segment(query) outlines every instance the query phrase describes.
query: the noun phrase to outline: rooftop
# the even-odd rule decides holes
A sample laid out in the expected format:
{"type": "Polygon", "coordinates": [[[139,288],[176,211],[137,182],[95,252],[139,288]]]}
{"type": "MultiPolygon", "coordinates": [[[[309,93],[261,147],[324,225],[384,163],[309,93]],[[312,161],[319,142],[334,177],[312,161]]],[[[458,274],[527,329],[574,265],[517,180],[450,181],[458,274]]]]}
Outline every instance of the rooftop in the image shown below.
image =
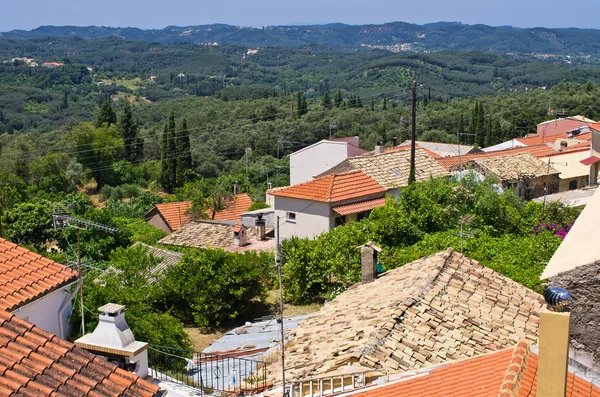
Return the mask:
{"type": "Polygon", "coordinates": [[[378,195],[384,196],[386,189],[365,173],[359,170],[355,170],[344,173],[339,173],[324,176],[305,182],[285,188],[269,191],[270,195],[324,202],[332,202],[332,203],[369,196],[378,195]]]}
{"type": "Polygon", "coordinates": [[[0,395],[5,396],[89,396],[100,397],[105,396],[146,397],[155,396],[159,391],[159,387],[88,352],[5,311],[0,310],[0,395]]]}
{"type": "MultiPolygon", "coordinates": [[[[537,374],[538,356],[530,351],[529,343],[521,341],[516,346],[506,349],[459,361],[447,363],[425,370],[418,371],[404,375],[400,379],[353,394],[356,397],[393,397],[397,396],[410,397],[444,397],[448,396],[463,397],[530,397],[536,395],[537,387],[537,374]]],[[[594,397],[600,395],[600,388],[576,376],[572,373],[568,373],[566,397],[594,397]]]]}
{"type": "MultiPolygon", "coordinates": [[[[365,155],[349,158],[345,160],[331,169],[321,174],[322,176],[343,171],[356,170],[360,170],[375,180],[379,184],[388,188],[404,187],[408,185],[408,179],[410,172],[410,163],[411,151],[402,147],[397,147],[396,150],[387,153],[379,154],[374,154],[370,153],[365,155]]],[[[430,155],[426,149],[418,148],[415,153],[416,173],[416,181],[424,181],[432,177],[446,176],[448,173],[444,168],[439,165],[434,156],[430,155]]]]}
{"type": "Polygon", "coordinates": [[[547,279],[580,267],[594,263],[600,259],[600,247],[591,242],[600,240],[600,228],[598,222],[600,215],[600,195],[597,188],[594,194],[590,201],[583,210],[545,268],[540,278],[547,279]]]}
{"type": "Polygon", "coordinates": [[[188,247],[201,248],[220,248],[228,251],[237,252],[250,250],[261,251],[268,251],[274,248],[273,239],[261,241],[255,240],[255,233],[254,228],[247,228],[246,232],[248,244],[242,247],[233,246],[234,236],[233,232],[236,226],[208,221],[192,221],[177,231],[159,240],[160,244],[188,247]]]}
{"type": "Polygon", "coordinates": [[[561,173],[555,169],[550,165],[543,161],[528,153],[520,153],[518,154],[481,158],[469,161],[470,164],[474,163],[494,174],[502,180],[515,180],[523,178],[536,178],[561,173]]]}
{"type": "Polygon", "coordinates": [[[76,280],[78,276],[77,272],[61,264],[51,260],[4,239],[0,237],[0,310],[13,310],[76,280]]]}
{"type": "MultiPolygon", "coordinates": [[[[319,376],[333,373],[350,364],[360,367],[386,369],[393,373],[418,369],[451,360],[462,359],[512,346],[522,339],[535,341],[543,299],[540,295],[449,248],[445,251],[416,261],[385,273],[372,283],[355,285],[340,295],[306,320],[295,330],[295,336],[286,346],[286,365],[291,379],[319,376]]],[[[275,362],[268,369],[275,374],[278,370],[279,363],[275,362]]]]}
{"type": "MultiPolygon", "coordinates": [[[[176,202],[156,204],[155,206],[156,210],[160,213],[167,223],[172,231],[175,231],[190,221],[190,215],[186,213],[192,206],[192,201],[183,201],[181,202],[176,202]]],[[[242,193],[235,196],[227,203],[225,208],[215,214],[214,220],[230,220],[235,221],[241,219],[240,215],[248,210],[253,203],[250,197],[246,193],[242,193]]]]}
{"type": "MultiPolygon", "coordinates": [[[[463,145],[446,143],[437,142],[415,141],[418,146],[429,150],[441,157],[453,156],[461,154],[465,154],[477,148],[474,146],[463,145]]],[[[405,147],[411,145],[411,140],[408,140],[404,142],[399,146],[405,147]]]]}
{"type": "Polygon", "coordinates": [[[590,202],[597,189],[597,186],[590,186],[580,189],[570,190],[548,195],[544,197],[539,197],[532,200],[541,203],[545,201],[548,202],[559,201],[566,206],[575,207],[586,205],[590,202]]]}
{"type": "Polygon", "coordinates": [[[517,154],[524,153],[529,153],[536,157],[547,157],[582,151],[589,151],[590,147],[589,142],[579,144],[557,150],[550,146],[544,144],[522,147],[517,147],[508,149],[488,152],[468,154],[463,156],[454,156],[441,158],[437,160],[441,166],[447,169],[465,163],[470,160],[517,154]]]}

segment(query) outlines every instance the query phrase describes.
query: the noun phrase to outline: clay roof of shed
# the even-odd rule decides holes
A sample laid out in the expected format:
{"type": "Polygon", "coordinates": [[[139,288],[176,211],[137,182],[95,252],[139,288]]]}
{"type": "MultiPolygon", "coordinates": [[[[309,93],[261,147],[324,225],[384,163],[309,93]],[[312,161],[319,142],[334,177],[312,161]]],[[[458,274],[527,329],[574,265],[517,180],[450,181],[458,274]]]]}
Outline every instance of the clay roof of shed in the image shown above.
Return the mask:
{"type": "MultiPolygon", "coordinates": [[[[444,364],[408,375],[398,380],[383,385],[370,388],[352,395],[356,397],[444,397],[448,396],[461,397],[528,397],[536,395],[537,387],[537,374],[538,356],[529,351],[529,343],[521,341],[514,347],[464,360],[444,364]]],[[[572,373],[568,373],[566,397],[595,397],[600,396],[600,388],[576,376],[572,373]]]]}
{"type": "Polygon", "coordinates": [[[561,174],[546,162],[537,158],[529,153],[519,153],[519,154],[500,156],[495,157],[483,158],[472,160],[468,163],[474,163],[498,176],[502,180],[515,180],[523,178],[534,178],[543,177],[549,175],[561,174]]]}
{"type": "Polygon", "coordinates": [[[328,175],[288,187],[270,191],[270,195],[324,202],[332,202],[332,203],[376,195],[383,195],[386,189],[365,173],[359,170],[344,173],[328,175]]]}
{"type": "MultiPolygon", "coordinates": [[[[190,215],[185,213],[192,207],[192,201],[183,201],[181,202],[176,202],[156,204],[155,207],[168,224],[171,230],[175,231],[177,230],[190,221],[190,215]]],[[[251,199],[247,193],[242,193],[235,196],[227,203],[225,208],[215,214],[214,220],[239,220],[241,219],[240,215],[248,210],[253,203],[251,199]]]]}
{"type": "MultiPolygon", "coordinates": [[[[539,320],[543,299],[540,295],[449,248],[445,251],[416,261],[385,273],[372,283],[355,285],[340,295],[306,320],[292,334],[293,338],[286,345],[286,367],[290,378],[295,379],[329,374],[348,364],[397,372],[418,369],[451,360],[462,359],[512,346],[522,339],[536,340],[539,320]]],[[[267,367],[277,380],[280,363],[276,362],[267,367]]]]}
{"type": "Polygon", "coordinates": [[[0,237],[0,310],[11,310],[28,303],[45,295],[52,291],[57,289],[76,280],[78,276],[77,272],[69,268],[4,239],[0,237]]]}
{"type": "Polygon", "coordinates": [[[7,312],[0,309],[0,396],[34,396],[38,397],[63,396],[89,396],[100,397],[104,396],[145,397],[155,396],[159,391],[159,387],[88,352],[7,312]]]}
{"type": "MultiPolygon", "coordinates": [[[[228,225],[206,221],[192,221],[177,231],[158,241],[162,244],[187,247],[204,248],[225,248],[233,245],[233,232],[236,225],[228,225]]],[[[246,231],[248,241],[254,240],[254,229],[249,227],[246,231]]]]}

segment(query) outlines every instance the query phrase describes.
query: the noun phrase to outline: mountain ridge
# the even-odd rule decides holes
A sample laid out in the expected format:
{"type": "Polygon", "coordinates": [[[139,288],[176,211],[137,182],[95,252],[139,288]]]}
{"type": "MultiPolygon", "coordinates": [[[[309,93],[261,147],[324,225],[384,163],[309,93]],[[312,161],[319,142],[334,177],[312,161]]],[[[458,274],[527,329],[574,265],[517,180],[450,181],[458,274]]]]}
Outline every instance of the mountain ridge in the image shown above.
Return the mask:
{"type": "Polygon", "coordinates": [[[590,54],[600,56],[600,29],[562,28],[521,28],[509,26],[492,26],[481,24],[463,24],[459,22],[437,22],[421,25],[398,21],[388,23],[355,25],[336,23],[310,25],[278,25],[258,27],[240,26],[216,23],[212,24],[180,26],[171,25],[161,29],[144,29],[133,27],[87,26],[62,26],[46,25],[30,30],[16,30],[0,33],[0,39],[18,39],[56,37],[75,37],[90,39],[117,37],[127,40],[141,40],[169,44],[175,43],[245,45],[250,47],[279,46],[295,47],[318,44],[335,47],[356,48],[363,46],[390,49],[404,45],[403,49],[416,52],[430,52],[446,50],[478,50],[499,53],[546,53],[560,55],[590,54]]]}

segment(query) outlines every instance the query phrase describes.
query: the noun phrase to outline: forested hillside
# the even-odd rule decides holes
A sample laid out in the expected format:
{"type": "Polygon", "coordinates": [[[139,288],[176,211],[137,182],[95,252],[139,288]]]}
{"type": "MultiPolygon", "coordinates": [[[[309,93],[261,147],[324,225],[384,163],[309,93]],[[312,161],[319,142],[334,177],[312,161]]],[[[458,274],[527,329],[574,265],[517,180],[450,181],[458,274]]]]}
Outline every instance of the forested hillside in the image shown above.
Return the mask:
{"type": "Polygon", "coordinates": [[[153,29],[145,30],[129,27],[120,28],[110,27],[43,26],[30,31],[18,30],[2,33],[0,37],[13,38],[76,37],[88,39],[116,37],[128,40],[145,40],[164,44],[181,43],[201,44],[214,43],[230,45],[259,46],[291,46],[322,45],[349,48],[357,48],[362,45],[373,46],[391,46],[409,44],[412,51],[439,51],[452,49],[463,50],[479,50],[500,53],[512,52],[579,56],[580,54],[598,56],[600,52],[600,31],[593,29],[557,29],[539,28],[521,29],[508,26],[496,27],[481,25],[467,25],[455,22],[443,22],[421,25],[399,22],[393,22],[379,25],[349,25],[338,23],[321,25],[244,27],[219,24],[180,27],[176,26],[169,26],[163,29],[153,29]]]}

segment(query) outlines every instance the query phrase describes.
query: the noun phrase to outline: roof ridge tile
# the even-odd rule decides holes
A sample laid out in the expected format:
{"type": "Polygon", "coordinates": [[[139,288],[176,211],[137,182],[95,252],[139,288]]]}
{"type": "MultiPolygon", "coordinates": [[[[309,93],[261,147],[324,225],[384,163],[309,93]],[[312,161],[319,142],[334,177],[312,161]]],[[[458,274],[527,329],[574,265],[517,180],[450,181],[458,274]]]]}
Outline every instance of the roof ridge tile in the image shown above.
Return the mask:
{"type": "Polygon", "coordinates": [[[526,341],[520,341],[514,349],[511,359],[505,373],[504,379],[499,392],[498,397],[517,397],[519,393],[520,381],[521,377],[526,369],[530,351],[530,342],[526,341]]]}

